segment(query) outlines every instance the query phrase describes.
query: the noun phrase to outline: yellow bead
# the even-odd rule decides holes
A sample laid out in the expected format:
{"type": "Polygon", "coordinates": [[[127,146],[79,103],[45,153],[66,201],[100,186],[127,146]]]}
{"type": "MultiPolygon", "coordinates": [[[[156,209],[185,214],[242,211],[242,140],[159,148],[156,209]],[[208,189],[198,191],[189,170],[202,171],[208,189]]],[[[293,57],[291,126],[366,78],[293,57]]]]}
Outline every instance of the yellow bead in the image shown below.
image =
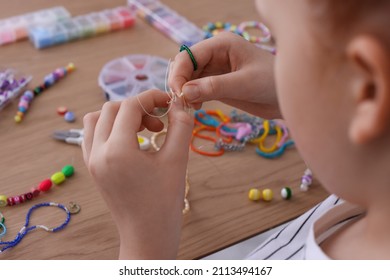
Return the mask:
{"type": "Polygon", "coordinates": [[[273,198],[273,191],[270,189],[264,189],[262,193],[263,200],[266,201],[271,201],[273,198]]]}
{"type": "Polygon", "coordinates": [[[248,198],[253,201],[257,201],[261,199],[261,191],[259,189],[253,188],[251,189],[250,189],[248,194],[248,198]]]}
{"type": "Polygon", "coordinates": [[[58,172],[56,173],[51,176],[51,180],[54,184],[58,185],[65,181],[65,177],[64,173],[60,172],[58,172]]]}
{"type": "Polygon", "coordinates": [[[7,206],[7,197],[3,195],[0,195],[0,207],[4,207],[7,206]]]}
{"type": "Polygon", "coordinates": [[[224,25],[222,22],[217,22],[216,21],[215,26],[217,29],[221,29],[225,26],[224,25]]]}
{"type": "Polygon", "coordinates": [[[14,118],[14,119],[16,123],[20,123],[22,120],[22,118],[18,115],[17,114],[14,118]]]}

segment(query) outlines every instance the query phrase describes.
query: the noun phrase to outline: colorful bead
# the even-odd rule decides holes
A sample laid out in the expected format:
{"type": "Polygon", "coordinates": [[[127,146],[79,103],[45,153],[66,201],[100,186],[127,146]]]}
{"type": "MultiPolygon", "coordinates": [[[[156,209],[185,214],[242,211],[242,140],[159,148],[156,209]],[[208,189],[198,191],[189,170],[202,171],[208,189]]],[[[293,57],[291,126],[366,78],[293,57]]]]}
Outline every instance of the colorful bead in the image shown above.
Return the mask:
{"type": "Polygon", "coordinates": [[[310,169],[306,169],[304,173],[304,174],[301,179],[301,183],[300,187],[301,191],[308,191],[309,187],[312,183],[312,173],[310,169]]]}
{"type": "Polygon", "coordinates": [[[33,197],[37,197],[40,193],[40,190],[37,188],[33,187],[31,190],[31,191],[33,195],[33,197]]]}
{"type": "Polygon", "coordinates": [[[27,192],[29,193],[24,194],[25,200],[32,200],[33,198],[34,197],[32,192],[27,192]]]}
{"type": "Polygon", "coordinates": [[[63,167],[62,172],[65,176],[66,177],[71,177],[74,173],[74,167],[71,165],[67,165],[63,167]]]}
{"type": "Polygon", "coordinates": [[[75,120],[75,114],[73,112],[69,111],[65,113],[64,117],[65,121],[70,122],[74,122],[75,120]]]}
{"type": "Polygon", "coordinates": [[[63,106],[61,106],[57,108],[57,113],[60,115],[65,115],[68,111],[67,107],[63,106]]]}
{"type": "Polygon", "coordinates": [[[52,181],[50,179],[46,179],[42,181],[38,186],[38,190],[44,192],[48,191],[51,187],[52,185],[52,181]]]}
{"type": "Polygon", "coordinates": [[[292,196],[292,190],[288,187],[284,187],[283,189],[282,187],[281,194],[282,198],[286,200],[289,200],[292,196]]]}
{"type": "Polygon", "coordinates": [[[51,180],[54,184],[59,185],[65,181],[65,177],[64,173],[60,172],[57,172],[51,176],[51,180]]]}
{"type": "Polygon", "coordinates": [[[8,199],[7,197],[7,204],[8,206],[12,206],[15,205],[14,198],[13,197],[9,197],[8,199]]]}
{"type": "Polygon", "coordinates": [[[251,188],[253,189],[250,189],[248,194],[248,198],[253,201],[257,201],[261,199],[261,192],[260,190],[256,188],[251,188]]]}
{"type": "Polygon", "coordinates": [[[7,197],[4,195],[0,195],[0,207],[4,207],[7,206],[7,197]]]}
{"type": "Polygon", "coordinates": [[[271,201],[273,198],[273,191],[270,189],[264,189],[262,192],[262,197],[264,201],[271,201]]]}

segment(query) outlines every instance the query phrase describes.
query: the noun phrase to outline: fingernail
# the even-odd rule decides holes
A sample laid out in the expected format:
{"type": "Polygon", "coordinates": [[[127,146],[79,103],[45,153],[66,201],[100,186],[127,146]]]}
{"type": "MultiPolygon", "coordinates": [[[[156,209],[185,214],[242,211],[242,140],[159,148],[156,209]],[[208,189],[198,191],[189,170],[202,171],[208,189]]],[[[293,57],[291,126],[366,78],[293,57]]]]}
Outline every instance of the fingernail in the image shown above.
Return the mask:
{"type": "Polygon", "coordinates": [[[198,87],[198,86],[193,85],[189,85],[185,87],[184,86],[183,93],[185,97],[186,101],[190,102],[194,101],[200,97],[200,93],[198,87]]]}

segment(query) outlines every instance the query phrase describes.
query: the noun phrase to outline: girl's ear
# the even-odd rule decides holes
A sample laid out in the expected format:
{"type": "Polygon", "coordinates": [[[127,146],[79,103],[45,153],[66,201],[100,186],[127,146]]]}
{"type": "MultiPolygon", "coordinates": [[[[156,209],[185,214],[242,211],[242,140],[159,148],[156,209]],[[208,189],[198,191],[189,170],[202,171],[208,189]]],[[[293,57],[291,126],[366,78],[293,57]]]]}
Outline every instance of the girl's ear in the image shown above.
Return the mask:
{"type": "Polygon", "coordinates": [[[390,52],[386,46],[376,38],[368,35],[358,35],[349,42],[347,49],[347,59],[352,66],[358,70],[354,72],[352,87],[354,105],[354,109],[349,129],[349,137],[352,143],[359,145],[368,143],[380,137],[387,132],[390,127],[390,52]]]}

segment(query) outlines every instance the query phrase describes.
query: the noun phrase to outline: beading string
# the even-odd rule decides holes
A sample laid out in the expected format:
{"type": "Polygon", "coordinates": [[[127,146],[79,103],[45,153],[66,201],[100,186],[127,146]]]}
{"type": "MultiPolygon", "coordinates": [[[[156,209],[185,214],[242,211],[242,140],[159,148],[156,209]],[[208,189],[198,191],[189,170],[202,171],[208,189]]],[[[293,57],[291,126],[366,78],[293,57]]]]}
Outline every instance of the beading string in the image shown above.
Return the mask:
{"type": "Polygon", "coordinates": [[[58,203],[52,202],[47,202],[43,203],[37,204],[30,208],[26,216],[26,220],[24,225],[17,234],[13,240],[9,241],[0,241],[0,245],[4,245],[0,250],[0,254],[8,249],[12,248],[19,244],[24,237],[30,232],[37,229],[42,229],[48,232],[56,232],[61,230],[65,228],[69,223],[71,218],[71,214],[67,208],[63,205],[58,203]],[[57,207],[65,211],[67,216],[64,222],[60,225],[56,227],[52,228],[42,225],[37,225],[29,226],[30,220],[31,214],[32,216],[33,211],[42,207],[57,207]]]}

